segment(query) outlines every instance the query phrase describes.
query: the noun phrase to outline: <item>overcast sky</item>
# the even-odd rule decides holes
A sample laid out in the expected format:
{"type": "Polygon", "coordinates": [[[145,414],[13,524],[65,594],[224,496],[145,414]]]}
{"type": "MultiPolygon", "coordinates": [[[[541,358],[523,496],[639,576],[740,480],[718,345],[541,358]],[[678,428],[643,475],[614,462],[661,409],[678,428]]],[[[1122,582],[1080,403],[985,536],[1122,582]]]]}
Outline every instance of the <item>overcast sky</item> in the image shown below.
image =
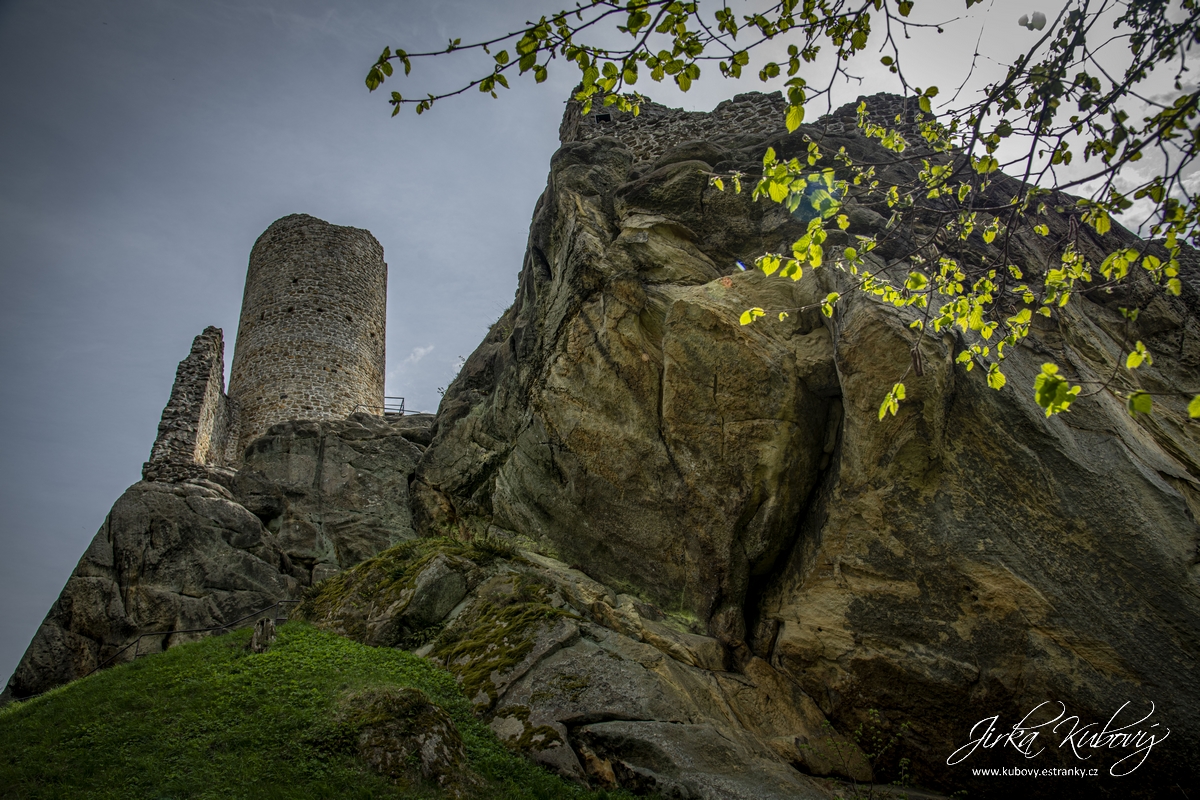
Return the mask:
{"type": "MultiPolygon", "coordinates": [[[[499,102],[477,94],[445,102],[420,118],[408,111],[393,119],[382,93],[367,94],[362,78],[384,45],[426,48],[512,29],[559,6],[534,0],[244,0],[0,0],[0,436],[0,679],[5,681],[116,497],[139,478],[176,370],[194,336],[209,324],[225,329],[227,365],[231,358],[248,255],[257,235],[280,216],[300,212],[370,230],[383,245],[389,272],[386,394],[405,396],[410,409],[436,410],[439,392],[513,298],[531,213],[545,180],[566,98],[578,75],[560,68],[540,87],[522,79],[499,102]]],[[[981,21],[997,14],[1002,38],[1022,42],[1015,4],[999,0],[972,8],[973,20],[915,54],[913,82],[924,85],[959,77],[965,69],[981,21]]],[[[711,75],[685,96],[664,85],[638,86],[660,102],[704,111],[735,93],[762,88],[754,78],[731,84],[711,75]]],[[[446,88],[463,76],[460,60],[415,63],[409,86],[446,88]]],[[[842,101],[895,87],[878,66],[866,70],[867,83],[839,89],[842,101]]],[[[961,16],[962,0],[917,3],[961,16]]]]}

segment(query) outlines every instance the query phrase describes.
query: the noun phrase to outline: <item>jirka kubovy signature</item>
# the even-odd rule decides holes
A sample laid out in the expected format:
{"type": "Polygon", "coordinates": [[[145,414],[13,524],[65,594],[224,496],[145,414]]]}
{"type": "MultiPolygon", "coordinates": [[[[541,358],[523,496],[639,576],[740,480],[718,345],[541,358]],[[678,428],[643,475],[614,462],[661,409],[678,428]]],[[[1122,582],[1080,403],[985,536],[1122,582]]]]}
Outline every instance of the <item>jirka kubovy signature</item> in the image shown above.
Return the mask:
{"type": "Polygon", "coordinates": [[[1037,742],[1040,735],[1063,735],[1058,747],[1069,746],[1077,759],[1084,760],[1091,758],[1095,750],[1130,750],[1109,768],[1110,775],[1121,777],[1131,774],[1144,763],[1152,748],[1170,735],[1170,730],[1165,728],[1160,732],[1152,731],[1160,725],[1156,721],[1146,729],[1139,727],[1155,713],[1155,704],[1151,702],[1149,711],[1143,718],[1118,726],[1118,718],[1131,703],[1127,700],[1099,729],[1096,722],[1084,722],[1076,715],[1068,715],[1066,705],[1057,701],[1043,701],[1008,731],[997,730],[1000,715],[982,718],[970,729],[970,741],[953,752],[945,763],[953,765],[963,762],[981,747],[987,749],[1010,746],[1029,759],[1039,755],[1046,749],[1037,742]],[[1048,705],[1060,707],[1058,715],[1044,722],[1030,723],[1038,711],[1048,705]]]}

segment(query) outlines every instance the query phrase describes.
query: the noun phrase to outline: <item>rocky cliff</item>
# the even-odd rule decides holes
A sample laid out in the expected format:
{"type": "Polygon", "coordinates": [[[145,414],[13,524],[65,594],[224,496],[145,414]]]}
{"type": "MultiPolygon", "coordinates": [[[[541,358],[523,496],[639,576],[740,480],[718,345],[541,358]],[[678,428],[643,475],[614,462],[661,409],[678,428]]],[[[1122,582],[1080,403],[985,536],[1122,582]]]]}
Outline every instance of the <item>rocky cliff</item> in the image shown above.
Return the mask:
{"type": "MultiPolygon", "coordinates": [[[[853,292],[846,273],[824,267],[797,283],[738,269],[762,251],[785,251],[804,229],[781,208],[709,186],[708,174],[736,168],[753,176],[768,145],[783,158],[804,154],[810,140],[880,162],[894,181],[913,169],[834,117],[789,134],[724,134],[678,145],[647,161],[633,143],[601,135],[565,144],[554,157],[547,188],[536,209],[516,299],[449,388],[412,491],[428,530],[485,530],[523,542],[723,643],[733,673],[766,664],[845,732],[879,709],[893,730],[903,722],[915,776],[924,783],[995,793],[998,784],[972,780],[969,767],[1029,765],[1011,747],[978,753],[956,768],[945,763],[977,721],[995,715],[1004,732],[1046,700],[1099,727],[1128,702],[1119,721],[1171,729],[1145,769],[1116,792],[1150,781],[1149,795],[1194,777],[1198,740],[1196,663],[1200,622],[1197,512],[1200,508],[1200,428],[1185,415],[1186,394],[1200,387],[1197,274],[1192,264],[1180,299],[1138,280],[1116,293],[1082,297],[1045,322],[1007,362],[1009,387],[998,392],[954,362],[964,343],[951,334],[920,340],[921,376],[908,375],[908,398],[896,416],[876,421],[881,396],[912,362],[908,315],[853,292]],[[1049,420],[1031,397],[1033,378],[1050,359],[1077,380],[1108,384],[1049,420]],[[1163,355],[1135,380],[1157,396],[1154,415],[1131,418],[1117,392],[1139,387],[1119,365],[1127,336],[1163,355]],[[833,289],[845,297],[830,320],[813,311],[744,328],[737,319],[745,308],[810,309],[833,289]],[[1146,307],[1131,332],[1117,309],[1133,302],[1146,307]]],[[[1010,255],[1029,277],[1043,275],[1051,253],[1040,238],[1018,234],[1010,255]]],[[[880,231],[886,210],[849,202],[850,234],[880,231]]],[[[1066,746],[1037,765],[1108,767],[1112,753],[1079,762],[1066,746]]],[[[1127,232],[1103,240],[1083,231],[1078,246],[1097,263],[1127,232]]],[[[969,266],[992,254],[977,233],[957,255],[969,266]]],[[[1074,230],[1067,214],[1045,216],[1054,237],[1074,230]]],[[[876,265],[903,249],[902,242],[880,248],[876,265]]],[[[1011,194],[1015,182],[1002,178],[991,191],[1011,194]]]]}
{"type": "MultiPolygon", "coordinates": [[[[21,698],[86,672],[142,632],[218,625],[311,586],[299,615],[368,644],[414,648],[451,670],[498,735],[549,767],[580,781],[682,797],[824,797],[834,790],[817,778],[889,781],[904,760],[917,784],[979,796],[1010,797],[1018,779],[973,776],[978,767],[1098,768],[1100,778],[1029,782],[1021,794],[1161,797],[1195,782],[1200,753],[1200,690],[1194,668],[1200,649],[1200,429],[1183,408],[1200,386],[1200,277],[1190,262],[1178,299],[1137,278],[1117,293],[1084,295],[1043,321],[1006,363],[1009,385],[999,392],[954,361],[965,345],[954,333],[912,341],[908,314],[853,292],[848,275],[829,264],[795,282],[740,269],[764,251],[786,251],[805,228],[783,208],[709,186],[710,173],[737,169],[753,177],[768,145],[784,158],[806,153],[809,141],[877,161],[887,179],[911,177],[912,167],[856,132],[847,109],[789,134],[762,121],[777,99],[745,94],[703,118],[658,109],[642,122],[596,116],[568,125],[534,215],[516,297],[448,389],[436,418],[280,424],[246,450],[244,468],[138,483],[117,503],[6,690],[21,698]],[[1065,413],[1047,419],[1028,390],[1046,360],[1094,386],[1065,413]],[[876,420],[882,394],[920,357],[899,414],[876,420]],[[1024,753],[1000,735],[1053,718],[1061,705],[1066,727],[1044,726],[1024,753]],[[1130,417],[1119,394],[1137,387],[1155,393],[1155,414],[1130,417]],[[1133,376],[1118,366],[1135,338],[1160,357],[1133,376]],[[1107,722],[1142,739],[1071,749],[1107,722]],[[956,765],[950,755],[979,736],[994,715],[994,737],[956,765]],[[752,305],[793,312],[742,327],[739,313],[752,305]],[[832,290],[844,294],[832,318],[812,308],[832,290]],[[1144,307],[1131,330],[1118,308],[1144,307]],[[870,735],[896,743],[877,758],[870,735]]],[[[1128,232],[1101,240],[1054,211],[1040,221],[1097,260],[1128,232]]],[[[1009,257],[1035,280],[1052,255],[1043,238],[1016,234],[1009,257]]],[[[849,229],[826,242],[882,230],[885,209],[849,200],[849,229]]],[[[992,253],[977,233],[956,252],[969,271],[992,253]]],[[[869,256],[875,267],[907,250],[899,233],[869,256]]],[[[991,191],[1012,192],[1015,183],[1001,177],[991,191]]]]}
{"type": "Polygon", "coordinates": [[[298,421],[276,425],[248,448],[240,471],[190,464],[153,467],[152,478],[133,485],[118,499],[35,636],[4,691],[4,700],[25,698],[86,675],[101,666],[125,661],[203,636],[201,631],[235,623],[253,624],[257,612],[299,596],[302,589],[414,535],[408,499],[408,478],[420,458],[422,446],[408,439],[428,440],[429,418],[409,417],[388,421],[366,414],[355,414],[345,421],[298,421]]]}

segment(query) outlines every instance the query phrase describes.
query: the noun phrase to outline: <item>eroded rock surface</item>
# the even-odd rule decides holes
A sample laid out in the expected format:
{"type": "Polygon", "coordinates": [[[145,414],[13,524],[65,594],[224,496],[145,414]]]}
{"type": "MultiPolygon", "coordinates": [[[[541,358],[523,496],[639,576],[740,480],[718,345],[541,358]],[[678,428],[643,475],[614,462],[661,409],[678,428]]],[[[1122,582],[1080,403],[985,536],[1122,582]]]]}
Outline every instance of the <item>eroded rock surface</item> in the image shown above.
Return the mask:
{"type": "MultiPolygon", "coordinates": [[[[956,770],[945,763],[978,720],[997,714],[1005,731],[1045,700],[1099,726],[1128,702],[1129,723],[1149,712],[1171,736],[1154,750],[1154,764],[1120,789],[1150,797],[1193,782],[1200,755],[1200,686],[1193,666],[1200,655],[1200,426],[1188,421],[1185,404],[1200,385],[1200,278],[1185,262],[1183,297],[1172,298],[1139,276],[1112,294],[1093,291],[1034,324],[1034,333],[1004,363],[1009,385],[999,393],[955,361],[966,344],[957,334],[926,335],[913,351],[912,316],[855,293],[849,275],[830,264],[796,283],[737,268],[763,252],[787,252],[806,224],[781,208],[709,186],[713,166],[754,174],[768,145],[782,158],[805,155],[810,140],[883,163],[896,158],[847,126],[824,121],[791,134],[718,136],[642,162],[617,138],[566,143],[554,157],[546,190],[536,209],[516,299],[449,388],[412,488],[419,528],[430,532],[500,528],[610,587],[613,629],[636,603],[650,604],[694,621],[688,634],[713,637],[739,675],[759,660],[793,683],[840,731],[852,730],[877,708],[892,731],[909,722],[905,738],[918,782],[986,795],[997,787],[971,778],[970,767],[1013,765],[1000,750],[981,753],[956,770]],[[1068,413],[1049,418],[1032,402],[1032,381],[1047,360],[1088,388],[1068,413]],[[1161,358],[1134,374],[1123,369],[1123,350],[1138,339],[1161,358]],[[1138,387],[1155,393],[1155,414],[1131,418],[1121,395],[1138,387]],[[897,416],[876,420],[884,393],[902,378],[908,395],[897,416]],[[790,311],[790,317],[741,326],[737,316],[751,306],[790,311]],[[814,307],[831,290],[844,295],[831,319],[814,307]],[[1134,304],[1144,309],[1134,324],[1118,311],[1134,304]]],[[[1050,242],[1069,236],[1094,264],[1118,244],[1140,244],[1122,229],[1103,239],[1053,209],[1041,218],[1051,237],[1016,233],[1007,256],[1034,282],[1047,270],[1050,242]]],[[[882,228],[889,211],[850,200],[848,232],[831,231],[827,253],[882,228]]],[[[921,229],[900,231],[867,258],[873,272],[906,257],[921,229]]],[[[969,271],[1000,254],[976,235],[951,249],[969,271]]],[[[1051,748],[1039,766],[1080,766],[1073,753],[1051,748]]],[[[912,177],[911,165],[881,166],[885,181],[912,177]]],[[[1002,199],[1016,190],[1002,175],[988,191],[1002,199]]],[[[1117,756],[1100,754],[1087,766],[1105,769],[1117,756]]]]}
{"type": "Polygon", "coordinates": [[[288,422],[275,425],[246,449],[243,463],[231,485],[240,502],[255,512],[274,535],[294,563],[309,571],[312,580],[318,581],[414,535],[408,492],[408,480],[421,456],[421,447],[410,440],[429,428],[405,417],[386,418],[357,413],[345,420],[288,422]]]}
{"type": "Polygon", "coordinates": [[[233,622],[298,592],[298,582],[290,574],[287,558],[273,535],[222,486],[207,481],[191,480],[181,483],[138,482],[118,500],[39,629],[4,692],[16,699],[39,693],[89,673],[116,656],[119,662],[195,638],[194,634],[168,632],[209,628],[233,622]],[[118,656],[118,652],[142,633],[164,631],[162,636],[148,637],[118,656]]]}
{"type": "Polygon", "coordinates": [[[376,688],[346,695],[342,700],[338,722],[354,739],[358,753],[371,768],[390,778],[404,788],[418,789],[425,785],[435,786],[450,798],[476,797],[484,784],[469,768],[466,750],[461,736],[449,715],[416,688],[376,688]]]}
{"type": "Polygon", "coordinates": [[[200,634],[176,632],[213,628],[233,623],[283,600],[296,599],[302,588],[414,535],[408,498],[408,478],[421,455],[421,446],[410,441],[427,435],[429,420],[397,419],[394,427],[383,418],[357,413],[347,420],[281,423],[249,447],[243,469],[195,468],[209,477],[138,482],[118,500],[42,624],[4,692],[3,698],[19,700],[87,674],[106,662],[117,663],[194,638],[200,634]],[[161,636],[143,638],[133,648],[124,649],[143,634],[161,631],[161,636]]]}
{"type": "Polygon", "coordinates": [[[513,552],[447,540],[425,539],[398,546],[313,589],[295,614],[320,626],[367,643],[386,642],[417,596],[412,590],[452,567],[473,586],[458,605],[444,612],[437,631],[418,649],[455,674],[465,694],[499,737],[544,766],[577,781],[678,798],[831,798],[830,787],[802,773],[870,780],[873,772],[855,743],[835,732],[799,687],[758,658],[742,674],[725,671],[722,645],[712,638],[688,632],[686,621],[612,590],[563,563],[529,551],[513,552]]]}
{"type": "MultiPolygon", "coordinates": [[[[547,188],[536,208],[516,298],[449,387],[436,419],[281,424],[252,447],[237,475],[131,488],[87,553],[10,685],[27,693],[73,677],[149,625],[190,625],[318,583],[298,613],[316,624],[374,645],[410,647],[448,668],[497,735],[543,764],[576,780],[682,797],[821,797],[840,790],[830,779],[890,780],[905,757],[918,784],[973,795],[1164,797],[1195,782],[1200,756],[1200,525],[1200,425],[1188,420],[1184,404],[1200,387],[1200,270],[1188,250],[1181,297],[1171,298],[1139,275],[1111,294],[1093,290],[1034,323],[1032,337],[1009,352],[1003,391],[957,362],[966,342],[955,332],[912,337],[913,315],[860,295],[832,257],[844,246],[887,225],[888,208],[847,200],[847,230],[830,230],[826,265],[797,283],[738,268],[764,252],[788,252],[808,220],[709,184],[713,170],[741,170],[751,183],[768,145],[782,158],[806,156],[810,142],[878,162],[883,181],[911,179],[915,169],[855,131],[847,109],[792,134],[734,131],[648,149],[649,122],[628,143],[580,126],[553,158],[547,188]],[[979,721],[995,716],[1001,735],[1047,701],[1085,724],[1157,723],[1162,731],[1142,770],[1116,784],[1102,775],[1124,752],[1094,749],[1084,761],[1052,735],[1034,767],[1099,768],[1098,782],[978,780],[972,768],[1030,766],[1009,747],[984,748],[957,767],[946,761],[979,721]],[[1047,418],[1029,392],[1045,361],[1087,388],[1067,413],[1047,418]],[[1137,388],[1154,393],[1154,415],[1129,416],[1121,395],[1137,388]],[[1157,359],[1133,373],[1120,366],[1131,341],[1143,341],[1157,359]],[[899,379],[908,389],[897,415],[877,419],[884,392],[899,379]],[[896,744],[878,759],[854,745],[858,729],[896,744]],[[740,312],[756,305],[773,313],[751,326],[739,325],[740,312]],[[843,295],[831,318],[817,310],[830,291],[843,295]],[[1140,306],[1136,323],[1119,311],[1140,306]]],[[[1042,215],[1049,237],[1016,232],[1005,255],[1036,283],[1056,256],[1047,243],[1069,239],[1094,263],[1118,244],[1142,245],[1122,229],[1101,240],[1064,210],[1042,215]]],[[[907,273],[913,243],[935,229],[896,230],[865,262],[874,273],[892,265],[907,273]]],[[[948,248],[973,277],[1001,255],[977,234],[948,248]]],[[[987,191],[1003,202],[1017,186],[1000,175],[987,191]]]]}

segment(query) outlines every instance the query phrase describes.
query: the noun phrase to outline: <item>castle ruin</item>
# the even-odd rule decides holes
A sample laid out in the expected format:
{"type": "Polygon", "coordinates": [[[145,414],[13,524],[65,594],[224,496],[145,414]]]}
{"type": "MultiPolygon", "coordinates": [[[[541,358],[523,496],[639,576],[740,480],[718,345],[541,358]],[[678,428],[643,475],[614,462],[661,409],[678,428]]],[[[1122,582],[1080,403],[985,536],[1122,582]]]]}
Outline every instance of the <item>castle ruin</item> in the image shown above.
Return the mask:
{"type": "Polygon", "coordinates": [[[250,256],[228,393],[224,391],[223,333],[212,326],[195,338],[189,355],[179,365],[170,399],[164,410],[149,461],[142,467],[145,480],[178,480],[203,475],[211,467],[237,467],[248,444],[279,422],[344,418],[356,410],[382,415],[384,402],[386,294],[387,268],[380,243],[366,230],[334,225],[308,215],[294,214],[278,219],[257,239],[250,256]]]}

